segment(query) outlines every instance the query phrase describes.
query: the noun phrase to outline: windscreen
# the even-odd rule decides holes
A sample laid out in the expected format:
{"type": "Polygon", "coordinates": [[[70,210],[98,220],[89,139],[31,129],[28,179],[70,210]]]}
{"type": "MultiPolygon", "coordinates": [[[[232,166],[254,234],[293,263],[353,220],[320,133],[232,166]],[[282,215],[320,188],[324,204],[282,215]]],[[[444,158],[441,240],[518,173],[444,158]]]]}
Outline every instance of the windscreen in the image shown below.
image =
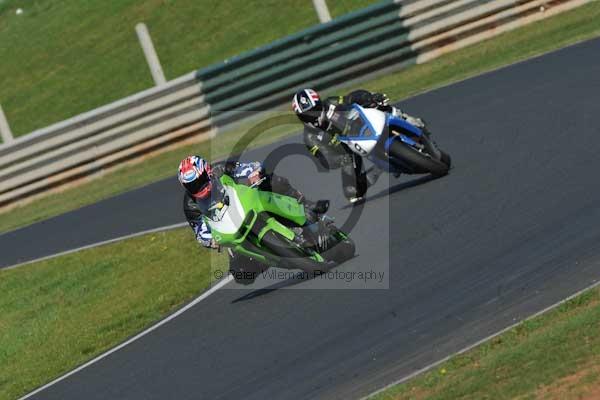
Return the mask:
{"type": "Polygon", "coordinates": [[[343,126],[341,130],[341,136],[345,136],[352,137],[361,136],[361,133],[366,124],[363,120],[359,111],[355,109],[346,112],[343,126]]]}

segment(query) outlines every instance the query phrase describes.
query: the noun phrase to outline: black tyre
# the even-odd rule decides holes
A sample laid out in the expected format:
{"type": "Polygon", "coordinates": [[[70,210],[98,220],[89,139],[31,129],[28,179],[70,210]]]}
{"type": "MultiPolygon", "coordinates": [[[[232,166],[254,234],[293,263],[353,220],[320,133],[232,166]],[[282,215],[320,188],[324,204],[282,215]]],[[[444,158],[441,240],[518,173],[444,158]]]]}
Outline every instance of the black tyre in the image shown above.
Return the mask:
{"type": "Polygon", "coordinates": [[[450,155],[442,150],[440,150],[441,155],[440,160],[450,168],[452,164],[451,158],[450,155]]]}
{"type": "MultiPolygon", "coordinates": [[[[399,159],[412,166],[413,173],[430,173],[435,176],[443,176],[447,174],[450,167],[440,160],[436,159],[429,155],[418,151],[410,146],[398,140],[394,140],[390,146],[388,152],[390,157],[399,159]]],[[[432,145],[427,142],[426,147],[430,147],[432,145]]]]}
{"type": "Polygon", "coordinates": [[[295,243],[282,236],[275,232],[270,231],[263,237],[262,242],[271,252],[281,258],[282,262],[278,266],[291,269],[297,268],[309,273],[312,273],[316,271],[325,271],[328,267],[326,263],[320,263],[314,260],[310,259],[308,255],[295,243]]]}
{"type": "Polygon", "coordinates": [[[245,257],[237,256],[236,258],[230,261],[230,268],[229,272],[233,277],[236,283],[244,285],[249,285],[253,283],[260,274],[268,268],[268,266],[260,263],[253,259],[245,257]],[[232,265],[237,264],[239,265],[232,265]]]}
{"type": "Polygon", "coordinates": [[[348,238],[336,244],[332,247],[324,252],[323,252],[322,256],[328,261],[332,261],[336,264],[340,264],[354,257],[355,253],[355,244],[352,240],[348,238]]]}
{"type": "Polygon", "coordinates": [[[250,285],[255,282],[255,279],[249,278],[241,278],[236,274],[232,273],[233,276],[236,283],[243,285],[250,285]]]}

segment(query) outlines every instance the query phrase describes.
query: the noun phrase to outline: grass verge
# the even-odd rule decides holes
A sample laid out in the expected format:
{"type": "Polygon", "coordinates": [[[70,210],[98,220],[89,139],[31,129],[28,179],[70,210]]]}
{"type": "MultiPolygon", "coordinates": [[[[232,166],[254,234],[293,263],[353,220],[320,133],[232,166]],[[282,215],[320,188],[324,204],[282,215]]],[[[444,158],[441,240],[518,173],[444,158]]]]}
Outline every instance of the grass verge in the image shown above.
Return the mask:
{"type": "MultiPolygon", "coordinates": [[[[120,342],[190,299],[209,285],[211,267],[207,261],[208,253],[196,245],[186,229],[167,233],[154,234],[37,263],[21,268],[0,271],[0,384],[0,398],[15,398],[82,363],[120,342]]],[[[533,398],[550,393],[588,393],[588,388],[596,387],[599,379],[600,340],[597,335],[600,318],[600,292],[595,290],[576,298],[548,314],[529,321],[468,353],[450,360],[438,369],[380,395],[380,399],[431,398],[533,398]]],[[[369,89],[386,91],[392,98],[398,99],[600,34],[600,28],[594,21],[600,17],[600,8],[597,2],[558,17],[535,24],[422,65],[360,85],[369,89]]],[[[166,153],[134,166],[126,166],[87,186],[69,190],[38,203],[3,214],[0,223],[0,232],[33,222],[171,175],[180,158],[190,152],[224,156],[243,133],[241,129],[211,142],[190,146],[166,153]]],[[[279,130],[276,135],[262,136],[256,144],[267,143],[288,132],[279,130]]],[[[211,268],[225,269],[226,260],[220,256],[211,268]]]]}
{"type": "Polygon", "coordinates": [[[68,371],[121,342],[191,299],[208,287],[211,277],[211,268],[226,271],[226,257],[199,247],[188,228],[167,232],[157,233],[79,252],[9,270],[0,270],[0,375],[0,399],[14,399],[68,371]]]}
{"type": "Polygon", "coordinates": [[[395,386],[373,397],[374,400],[469,399],[555,399],[559,400],[576,399],[596,399],[600,394],[600,301],[600,289],[596,288],[586,292],[547,313],[526,321],[507,332],[461,355],[456,356],[432,370],[400,385],[395,386]]]}
{"type": "MultiPolygon", "coordinates": [[[[549,19],[504,34],[495,38],[449,54],[425,64],[414,66],[400,72],[364,83],[359,86],[375,91],[385,91],[392,99],[397,100],[434,88],[438,87],[574,43],[600,35],[600,26],[597,22],[600,18],[600,2],[594,2],[582,7],[549,19]]],[[[190,153],[209,154],[214,158],[223,157],[229,154],[233,145],[246,132],[241,128],[236,131],[222,134],[210,142],[187,146],[148,159],[137,165],[124,166],[113,172],[106,174],[101,180],[73,188],[26,206],[14,208],[8,213],[1,214],[0,223],[0,232],[5,232],[79,207],[175,174],[175,170],[181,158],[190,153]]],[[[254,146],[271,142],[293,131],[294,126],[288,129],[268,131],[254,142],[254,146]]],[[[296,129],[300,129],[300,124],[295,124],[296,129]]]]}
{"type": "MultiPolygon", "coordinates": [[[[20,135],[103,105],[152,86],[153,82],[135,33],[135,25],[141,21],[147,24],[168,80],[272,41],[318,23],[317,15],[311,1],[275,0],[262,0],[259,5],[243,0],[104,0],[100,1],[54,0],[0,0],[0,100],[15,135],[20,135]],[[22,8],[23,14],[16,15],[17,8],[22,8]]],[[[337,16],[372,3],[377,0],[337,0],[330,5],[332,15],[337,16]]]]}
{"type": "Polygon", "coordinates": [[[392,99],[400,99],[420,93],[429,89],[440,87],[489,71],[588,39],[600,36],[600,1],[595,1],[578,8],[500,35],[491,39],[443,56],[430,62],[409,68],[392,75],[373,80],[357,87],[365,87],[374,91],[385,91],[392,99]]]}

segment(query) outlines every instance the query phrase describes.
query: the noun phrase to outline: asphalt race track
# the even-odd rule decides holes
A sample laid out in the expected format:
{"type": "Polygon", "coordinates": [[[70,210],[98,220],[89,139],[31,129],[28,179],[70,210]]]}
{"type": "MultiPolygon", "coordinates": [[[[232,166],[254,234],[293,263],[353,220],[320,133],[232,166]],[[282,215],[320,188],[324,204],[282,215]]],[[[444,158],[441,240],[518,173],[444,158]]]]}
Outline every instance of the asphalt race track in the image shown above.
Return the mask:
{"type": "MultiPolygon", "coordinates": [[[[346,271],[377,269],[388,273],[389,289],[305,290],[264,290],[221,290],[172,321],[130,345],[34,396],[40,399],[240,399],[357,398],[468,345],[583,288],[600,277],[600,121],[600,40],[594,40],[419,96],[400,104],[409,112],[427,117],[441,147],[453,155],[454,167],[449,176],[431,181],[417,177],[381,179],[373,189],[353,233],[360,255],[339,269],[346,271]]],[[[3,264],[144,229],[181,222],[180,195],[173,178],[22,230],[0,236],[3,264]]],[[[295,156],[283,161],[276,170],[313,197],[330,197],[334,216],[343,221],[350,211],[341,197],[339,171],[318,174],[308,158],[295,156]]],[[[344,282],[315,279],[287,286],[295,289],[359,287],[344,282]]],[[[266,148],[254,157],[264,157],[266,148]]]]}

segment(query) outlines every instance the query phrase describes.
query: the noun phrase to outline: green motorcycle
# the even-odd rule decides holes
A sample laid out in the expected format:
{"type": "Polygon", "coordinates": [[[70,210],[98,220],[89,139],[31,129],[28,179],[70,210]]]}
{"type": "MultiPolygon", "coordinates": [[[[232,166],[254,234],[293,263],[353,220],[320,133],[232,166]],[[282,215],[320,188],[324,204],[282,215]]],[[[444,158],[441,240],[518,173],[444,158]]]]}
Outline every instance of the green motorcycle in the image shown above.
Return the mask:
{"type": "Polygon", "coordinates": [[[333,220],[325,215],[315,216],[294,198],[256,189],[260,182],[250,186],[236,183],[229,175],[222,175],[217,183],[219,190],[213,190],[217,195],[204,218],[212,233],[213,238],[219,246],[229,248],[235,253],[251,258],[265,265],[265,269],[274,266],[290,269],[300,269],[309,273],[327,270],[353,257],[355,252],[354,242],[333,224],[333,220]]]}

